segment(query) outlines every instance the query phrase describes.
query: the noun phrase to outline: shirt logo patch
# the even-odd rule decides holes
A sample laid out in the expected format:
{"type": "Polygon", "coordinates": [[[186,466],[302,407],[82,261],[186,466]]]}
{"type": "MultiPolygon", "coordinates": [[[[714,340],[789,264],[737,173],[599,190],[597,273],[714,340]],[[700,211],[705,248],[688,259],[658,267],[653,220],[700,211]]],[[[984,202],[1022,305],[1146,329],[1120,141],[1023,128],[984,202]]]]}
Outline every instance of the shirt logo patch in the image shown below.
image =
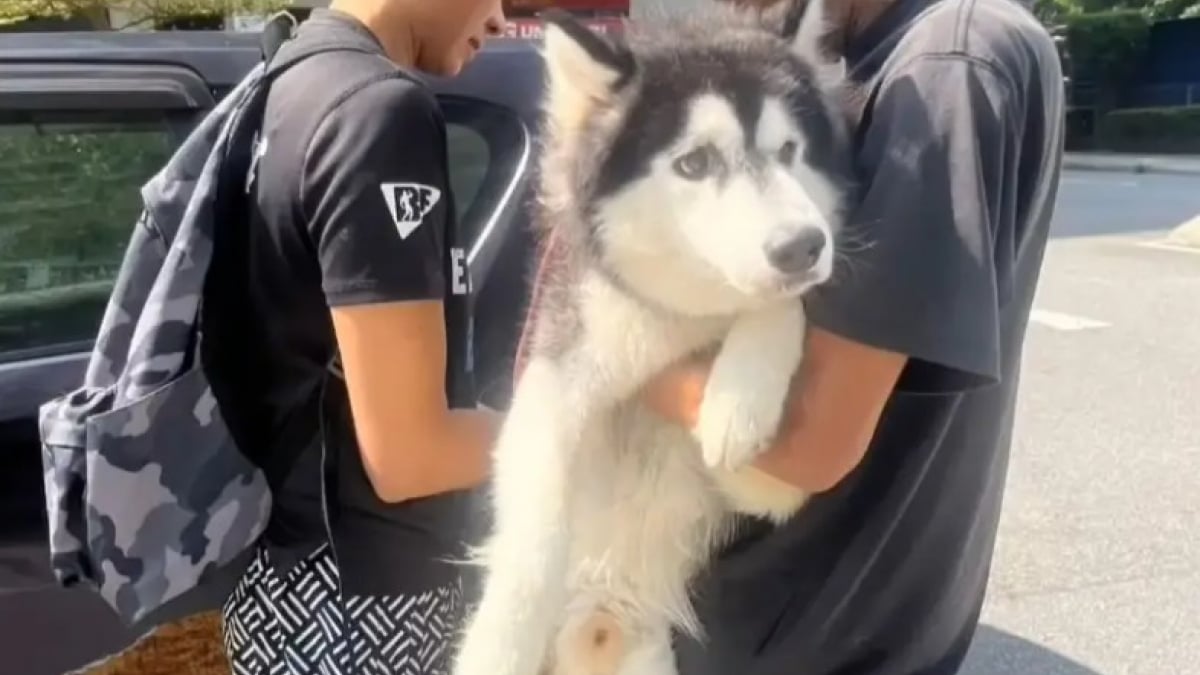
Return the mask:
{"type": "Polygon", "coordinates": [[[452,295],[466,295],[470,290],[470,279],[466,253],[462,248],[454,247],[450,249],[451,279],[452,295]]]}
{"type": "Polygon", "coordinates": [[[441,192],[438,188],[416,183],[382,183],[380,187],[392,218],[401,238],[406,239],[422,224],[424,219],[440,200],[441,192]]]}

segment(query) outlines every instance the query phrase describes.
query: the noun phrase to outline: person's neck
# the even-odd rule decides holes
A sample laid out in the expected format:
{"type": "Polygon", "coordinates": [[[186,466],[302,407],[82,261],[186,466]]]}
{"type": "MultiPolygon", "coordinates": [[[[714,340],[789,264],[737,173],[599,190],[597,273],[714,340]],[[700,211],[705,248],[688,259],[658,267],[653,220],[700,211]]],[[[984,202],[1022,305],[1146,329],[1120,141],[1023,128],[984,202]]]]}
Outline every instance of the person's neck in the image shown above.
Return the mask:
{"type": "Polygon", "coordinates": [[[400,66],[414,67],[418,59],[419,47],[414,36],[411,22],[405,14],[405,3],[394,0],[331,0],[329,9],[346,14],[358,20],[373,34],[380,43],[389,59],[400,66]]]}
{"type": "Polygon", "coordinates": [[[842,46],[859,37],[870,28],[889,7],[898,0],[844,0],[843,2],[827,5],[832,15],[832,23],[836,26],[837,42],[842,46]]]}

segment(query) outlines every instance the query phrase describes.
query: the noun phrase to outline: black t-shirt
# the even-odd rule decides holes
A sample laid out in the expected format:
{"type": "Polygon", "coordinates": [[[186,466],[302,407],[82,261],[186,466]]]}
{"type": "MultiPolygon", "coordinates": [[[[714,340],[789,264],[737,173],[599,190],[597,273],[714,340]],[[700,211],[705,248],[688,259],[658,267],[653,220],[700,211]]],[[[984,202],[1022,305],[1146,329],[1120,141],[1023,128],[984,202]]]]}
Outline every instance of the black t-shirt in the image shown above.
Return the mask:
{"type": "Polygon", "coordinates": [[[252,178],[257,207],[249,233],[250,301],[260,357],[254,366],[258,409],[253,421],[269,450],[263,462],[275,487],[275,503],[267,538],[276,559],[286,566],[326,541],[321,488],[323,439],[335,468],[333,536],[347,594],[390,594],[419,591],[452,579],[458,570],[443,560],[458,556],[468,497],[457,492],[389,506],[378,499],[368,481],[358,453],[329,308],[368,303],[438,299],[444,301],[448,342],[447,394],[452,407],[474,406],[470,359],[470,292],[465,253],[457,236],[455,207],[448,176],[445,123],[433,94],[418,80],[398,70],[366,28],[344,14],[317,9],[275,58],[283,60],[316,43],[349,48],[310,56],[281,74],[270,89],[252,178]]]}
{"type": "Polygon", "coordinates": [[[856,139],[856,163],[862,190],[848,223],[855,242],[846,274],[810,299],[811,323],[856,341],[912,356],[885,410],[865,461],[836,489],[813,500],[794,521],[775,531],[758,524],[730,547],[697,587],[699,608],[708,633],[707,647],[680,640],[681,675],[948,675],[955,672],[972,637],[986,587],[1005,479],[1023,338],[1046,242],[1059,178],[1064,108],[1062,75],[1055,47],[1043,27],[1013,0],[899,0],[848,49],[847,69],[868,95],[856,139]]]}

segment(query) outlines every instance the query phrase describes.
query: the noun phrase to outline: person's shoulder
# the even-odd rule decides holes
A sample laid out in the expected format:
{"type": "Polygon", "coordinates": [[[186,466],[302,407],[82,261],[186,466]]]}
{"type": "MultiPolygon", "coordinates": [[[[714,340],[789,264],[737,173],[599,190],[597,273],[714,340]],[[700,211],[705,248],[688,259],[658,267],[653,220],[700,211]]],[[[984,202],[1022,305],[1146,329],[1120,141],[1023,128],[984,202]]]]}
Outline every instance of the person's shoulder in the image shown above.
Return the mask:
{"type": "Polygon", "coordinates": [[[916,20],[898,48],[896,64],[900,69],[914,62],[929,60],[957,60],[975,64],[982,68],[1023,78],[1032,69],[1036,69],[1058,58],[1058,52],[1048,31],[1019,0],[939,0],[930,5],[916,20]]]}
{"type": "Polygon", "coordinates": [[[335,50],[311,56],[283,73],[272,87],[271,96],[277,103],[273,108],[283,121],[301,121],[300,128],[312,129],[312,124],[302,121],[309,120],[319,125],[332,117],[367,124],[374,121],[399,122],[440,117],[437,99],[428,86],[415,75],[399,68],[381,55],[351,50],[335,50]]]}
{"type": "Polygon", "coordinates": [[[360,80],[356,85],[351,85],[335,103],[327,114],[337,116],[366,124],[377,122],[383,125],[401,127],[423,124],[440,124],[441,112],[435,95],[426,85],[410,74],[398,69],[360,80]]]}

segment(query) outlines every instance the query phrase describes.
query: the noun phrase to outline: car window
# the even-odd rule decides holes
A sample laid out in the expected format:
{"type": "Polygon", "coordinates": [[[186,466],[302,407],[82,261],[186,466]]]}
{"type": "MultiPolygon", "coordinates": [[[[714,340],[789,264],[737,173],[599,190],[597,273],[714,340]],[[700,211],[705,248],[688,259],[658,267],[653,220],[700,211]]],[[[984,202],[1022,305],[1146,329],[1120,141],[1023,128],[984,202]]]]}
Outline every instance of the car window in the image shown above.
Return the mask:
{"type": "Polygon", "coordinates": [[[450,122],[447,126],[448,157],[451,186],[456,204],[458,221],[465,224],[471,206],[475,201],[486,177],[491,158],[488,142],[481,132],[467,125],[450,122]]]}
{"type": "Polygon", "coordinates": [[[439,98],[447,124],[447,138],[450,179],[463,240],[474,247],[494,220],[497,212],[512,196],[513,181],[521,175],[526,150],[524,128],[516,114],[509,109],[473,98],[447,95],[439,98]]]}
{"type": "Polygon", "coordinates": [[[523,301],[527,260],[522,255],[528,243],[527,212],[524,208],[524,181],[527,177],[531,147],[529,134],[517,113],[506,107],[464,96],[447,95],[440,98],[448,129],[448,149],[450,178],[458,210],[462,238],[470,247],[470,272],[479,300],[476,304],[473,343],[477,367],[476,376],[482,400],[495,408],[511,386],[511,351],[516,342],[519,312],[514,311],[523,301]]]}
{"type": "Polygon", "coordinates": [[[23,112],[6,112],[0,119],[0,266],[0,361],[13,360],[36,352],[64,350],[76,344],[85,349],[98,327],[130,233],[141,207],[139,187],[161,167],[170,154],[172,143],[165,117],[151,113],[128,112],[81,113],[23,112]]]}
{"type": "MultiPolygon", "coordinates": [[[[174,146],[170,127],[162,114],[142,113],[21,111],[0,113],[0,232],[0,362],[89,349],[101,319],[133,225],[141,210],[140,187],[167,161],[174,146]]],[[[472,99],[453,97],[445,102],[451,182],[463,238],[472,247],[510,191],[521,157],[522,128],[514,115],[505,109],[472,99]]]]}

